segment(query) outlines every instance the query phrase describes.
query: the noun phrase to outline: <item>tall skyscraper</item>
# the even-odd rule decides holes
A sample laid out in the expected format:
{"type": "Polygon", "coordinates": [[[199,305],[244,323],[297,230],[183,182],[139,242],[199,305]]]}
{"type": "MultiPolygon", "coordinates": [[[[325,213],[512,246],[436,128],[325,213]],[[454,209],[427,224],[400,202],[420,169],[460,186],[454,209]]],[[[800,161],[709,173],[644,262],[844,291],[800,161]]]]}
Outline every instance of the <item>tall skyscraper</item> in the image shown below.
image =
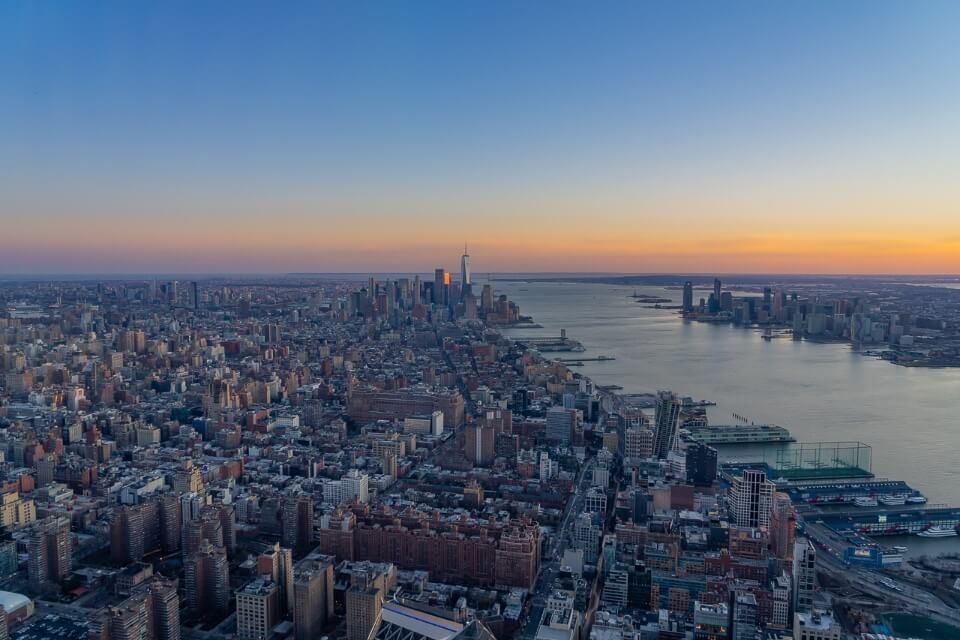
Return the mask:
{"type": "Polygon", "coordinates": [[[689,281],[685,281],[683,287],[682,310],[685,314],[693,311],[693,284],[689,281]]]}
{"type": "Polygon", "coordinates": [[[461,297],[466,296],[470,291],[472,283],[470,256],[465,245],[464,253],[461,258],[461,297]]]}
{"type": "Polygon", "coordinates": [[[721,298],[721,294],[722,284],[720,278],[715,278],[713,286],[714,291],[714,295],[718,303],[721,298]]]}
{"type": "Polygon", "coordinates": [[[675,446],[678,430],[680,407],[680,399],[675,393],[667,391],[659,391],[657,395],[655,422],[653,456],[662,459],[666,458],[670,450],[675,446]]]}
{"type": "Polygon", "coordinates": [[[433,291],[433,301],[436,306],[441,306],[447,303],[446,296],[447,286],[446,288],[447,272],[442,268],[436,268],[435,273],[433,291]]]}

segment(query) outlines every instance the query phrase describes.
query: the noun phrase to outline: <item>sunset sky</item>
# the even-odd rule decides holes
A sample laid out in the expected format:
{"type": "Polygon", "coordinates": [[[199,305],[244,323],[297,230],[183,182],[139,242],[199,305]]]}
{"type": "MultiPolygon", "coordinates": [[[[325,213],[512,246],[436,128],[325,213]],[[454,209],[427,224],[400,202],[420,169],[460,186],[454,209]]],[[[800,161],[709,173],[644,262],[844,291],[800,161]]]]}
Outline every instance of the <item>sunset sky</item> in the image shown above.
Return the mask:
{"type": "Polygon", "coordinates": [[[0,4],[0,273],[418,271],[455,266],[466,241],[477,271],[960,273],[960,3],[956,2],[284,2],[41,2],[10,0],[0,4]]]}

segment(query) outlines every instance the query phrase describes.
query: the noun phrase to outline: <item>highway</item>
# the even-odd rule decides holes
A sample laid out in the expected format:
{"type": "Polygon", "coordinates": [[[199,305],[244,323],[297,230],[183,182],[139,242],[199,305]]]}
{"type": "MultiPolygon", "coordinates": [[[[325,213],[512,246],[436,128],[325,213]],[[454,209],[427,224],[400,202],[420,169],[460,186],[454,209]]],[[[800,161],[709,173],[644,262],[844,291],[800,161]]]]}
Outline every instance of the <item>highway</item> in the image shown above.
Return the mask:
{"type": "Polygon", "coordinates": [[[824,525],[806,522],[805,527],[807,537],[814,541],[826,545],[827,549],[817,548],[817,568],[840,580],[848,582],[850,586],[891,606],[902,610],[927,616],[945,623],[960,626],[960,611],[952,608],[935,595],[910,584],[886,577],[878,572],[863,568],[849,566],[842,560],[842,552],[850,543],[843,537],[824,525]],[[882,583],[885,579],[893,588],[882,583]]]}

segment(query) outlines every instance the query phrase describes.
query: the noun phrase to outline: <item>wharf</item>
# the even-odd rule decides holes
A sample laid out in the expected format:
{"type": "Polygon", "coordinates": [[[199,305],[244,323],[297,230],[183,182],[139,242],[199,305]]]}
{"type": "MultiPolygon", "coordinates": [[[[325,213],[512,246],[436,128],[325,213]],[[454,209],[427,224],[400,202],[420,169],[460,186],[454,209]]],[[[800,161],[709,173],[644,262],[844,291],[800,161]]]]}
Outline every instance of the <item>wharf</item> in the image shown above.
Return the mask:
{"type": "Polygon", "coordinates": [[[796,441],[787,429],[776,425],[710,425],[712,426],[689,427],[690,438],[699,442],[710,445],[719,444],[787,443],[796,441]]]}

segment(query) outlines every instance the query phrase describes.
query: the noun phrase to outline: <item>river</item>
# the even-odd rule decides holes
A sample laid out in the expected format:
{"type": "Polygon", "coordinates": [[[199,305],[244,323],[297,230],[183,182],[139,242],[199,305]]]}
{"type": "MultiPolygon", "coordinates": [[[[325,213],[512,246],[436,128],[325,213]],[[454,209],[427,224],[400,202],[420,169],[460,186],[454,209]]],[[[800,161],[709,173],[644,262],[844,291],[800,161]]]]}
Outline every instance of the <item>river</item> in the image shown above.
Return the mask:
{"type": "MultiPolygon", "coordinates": [[[[713,424],[731,424],[733,412],[757,423],[774,423],[788,428],[799,442],[859,440],[872,446],[872,470],[878,478],[902,479],[928,496],[930,503],[960,504],[960,468],[956,463],[960,440],[960,369],[905,368],[855,352],[846,344],[817,343],[781,338],[765,341],[758,330],[683,320],[675,310],[653,309],[632,299],[632,293],[669,298],[679,305],[681,291],[656,287],[630,287],[582,283],[524,282],[494,282],[495,289],[517,303],[523,314],[532,316],[544,329],[508,329],[509,336],[559,335],[561,329],[584,345],[586,352],[561,357],[612,355],[616,361],[586,363],[577,369],[599,384],[620,384],[628,394],[666,389],[718,403],[708,411],[713,424]]],[[[695,300],[709,293],[697,290],[695,300]]]]}

